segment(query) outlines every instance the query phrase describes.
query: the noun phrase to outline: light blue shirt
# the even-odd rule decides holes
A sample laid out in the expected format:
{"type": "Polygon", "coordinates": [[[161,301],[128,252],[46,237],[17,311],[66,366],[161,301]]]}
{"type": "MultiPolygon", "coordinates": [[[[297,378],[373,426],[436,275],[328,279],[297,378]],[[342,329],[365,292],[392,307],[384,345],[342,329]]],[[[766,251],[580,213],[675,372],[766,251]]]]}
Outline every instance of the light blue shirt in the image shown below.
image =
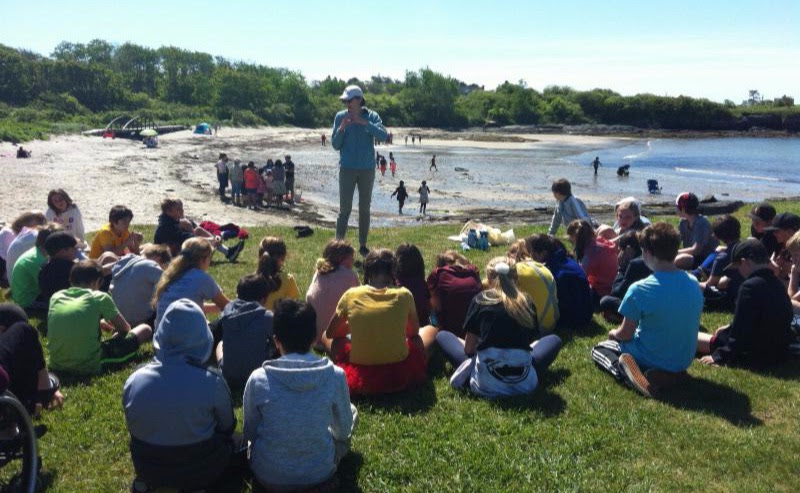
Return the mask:
{"type": "Polygon", "coordinates": [[[351,124],[342,132],[338,131],[342,120],[346,115],[348,110],[343,110],[336,114],[334,121],[331,142],[334,149],[340,151],[340,166],[346,168],[370,169],[375,167],[375,157],[374,140],[385,141],[388,133],[383,125],[380,117],[376,112],[363,108],[361,116],[369,123],[365,125],[351,124]]]}
{"type": "Polygon", "coordinates": [[[188,271],[178,279],[172,282],[160,296],[157,305],[155,326],[154,329],[157,329],[166,310],[172,302],[182,298],[188,298],[194,302],[202,308],[205,301],[213,298],[222,291],[211,276],[201,269],[193,268],[188,271]]]}
{"type": "Polygon", "coordinates": [[[697,280],[686,272],[678,270],[670,272],[655,272],[646,278],[635,283],[630,287],[623,300],[618,312],[630,321],[638,321],[638,326],[632,340],[620,343],[623,353],[630,353],[643,370],[653,368],[674,372],[681,372],[688,368],[696,354],[697,339],[703,302],[703,297],[697,280]]]}

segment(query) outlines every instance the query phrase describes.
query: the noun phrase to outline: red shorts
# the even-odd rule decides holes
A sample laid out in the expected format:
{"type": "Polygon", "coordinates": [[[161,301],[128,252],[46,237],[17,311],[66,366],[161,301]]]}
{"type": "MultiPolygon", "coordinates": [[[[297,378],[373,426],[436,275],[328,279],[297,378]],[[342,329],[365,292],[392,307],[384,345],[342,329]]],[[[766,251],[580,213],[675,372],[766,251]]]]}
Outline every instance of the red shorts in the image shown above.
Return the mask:
{"type": "Polygon", "coordinates": [[[351,342],[347,343],[342,353],[336,357],[335,363],[344,369],[348,385],[351,395],[371,395],[398,392],[423,383],[427,378],[427,363],[424,351],[419,349],[407,339],[407,345],[409,352],[408,356],[405,360],[394,363],[374,365],[363,365],[350,363],[349,359],[351,347],[351,342]]]}

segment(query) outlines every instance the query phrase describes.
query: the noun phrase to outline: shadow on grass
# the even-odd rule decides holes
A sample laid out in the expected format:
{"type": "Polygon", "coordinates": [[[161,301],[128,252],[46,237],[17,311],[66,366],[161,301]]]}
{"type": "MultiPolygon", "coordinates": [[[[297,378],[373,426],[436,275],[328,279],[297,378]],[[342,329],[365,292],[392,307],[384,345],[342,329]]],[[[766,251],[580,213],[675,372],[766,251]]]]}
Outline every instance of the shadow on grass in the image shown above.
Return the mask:
{"type": "Polygon", "coordinates": [[[759,368],[751,368],[750,370],[758,375],[770,378],[776,378],[784,380],[796,380],[800,379],[800,359],[795,357],[776,366],[759,368]]]}
{"type": "Polygon", "coordinates": [[[361,492],[362,490],[358,485],[358,478],[360,470],[363,465],[363,457],[361,453],[352,451],[343,457],[338,467],[338,473],[340,481],[339,491],[344,492],[361,492]]]}
{"type": "Polygon", "coordinates": [[[393,413],[410,414],[417,414],[429,411],[434,406],[437,401],[437,397],[433,383],[429,378],[423,384],[415,388],[393,394],[389,394],[365,397],[353,396],[351,399],[356,406],[365,405],[369,406],[374,409],[378,409],[393,413]]]}
{"type": "Polygon", "coordinates": [[[57,477],[57,471],[51,469],[47,469],[43,463],[43,469],[39,472],[38,477],[38,483],[36,491],[41,492],[47,491],[51,486],[53,486],[57,477]]]}
{"type": "Polygon", "coordinates": [[[140,349],[132,358],[125,362],[109,364],[105,364],[102,371],[98,374],[91,375],[87,375],[57,371],[53,372],[58,376],[62,386],[85,385],[90,385],[96,379],[113,373],[124,372],[129,375],[142,366],[152,361],[153,357],[152,351],[144,350],[140,349]]]}
{"type": "MultiPolygon", "coordinates": [[[[576,338],[592,338],[607,334],[609,329],[609,328],[596,321],[598,320],[594,316],[590,323],[586,326],[580,329],[575,330],[566,328],[557,328],[553,333],[559,336],[562,340],[564,347],[571,341],[576,338]]],[[[544,333],[540,335],[545,335],[544,333]]]]}
{"type": "Polygon", "coordinates": [[[665,390],[659,394],[658,400],[679,409],[713,414],[728,421],[735,426],[744,427],[760,426],[764,422],[752,415],[750,400],[748,396],[727,386],[693,376],[684,383],[665,390]]]}

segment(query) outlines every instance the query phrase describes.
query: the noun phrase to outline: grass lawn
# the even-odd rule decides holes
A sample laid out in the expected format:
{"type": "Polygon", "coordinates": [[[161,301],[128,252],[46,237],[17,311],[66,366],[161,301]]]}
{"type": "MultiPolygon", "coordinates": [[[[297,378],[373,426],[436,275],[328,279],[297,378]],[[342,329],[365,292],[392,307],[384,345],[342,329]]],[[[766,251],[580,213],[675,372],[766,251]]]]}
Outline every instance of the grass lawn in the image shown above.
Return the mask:
{"type": "MultiPolygon", "coordinates": [[[[344,459],[340,471],[346,491],[553,491],[558,490],[655,491],[800,491],[800,403],[800,362],[794,360],[765,375],[739,369],[703,367],[697,362],[690,367],[691,382],[657,400],[646,400],[595,368],[589,357],[590,348],[612,327],[597,316],[592,327],[579,333],[561,332],[566,345],[549,371],[541,379],[540,388],[531,396],[491,402],[450,389],[447,378],[452,369],[439,358],[432,361],[430,381],[421,388],[398,395],[357,401],[361,420],[353,441],[353,453],[344,459]]],[[[63,378],[66,398],[63,410],[44,413],[43,421],[50,430],[40,441],[47,490],[57,492],[126,491],[133,475],[121,402],[122,385],[136,364],[89,379],[63,378]]],[[[295,239],[291,228],[255,227],[238,264],[216,263],[210,272],[231,298],[238,278],[255,269],[257,242],[264,235],[282,235],[288,242],[287,270],[296,275],[302,294],[310,283],[314,262],[333,231],[319,228],[311,238],[295,239]]],[[[418,227],[373,230],[370,245],[393,247],[405,241],[419,245],[429,270],[437,253],[456,244],[445,239],[460,229],[458,225],[422,225],[418,227]]],[[[727,314],[703,313],[702,328],[708,332],[730,320],[727,314]]],[[[483,272],[487,259],[504,251],[497,247],[487,253],[472,251],[467,255],[483,272]]],[[[800,202],[776,204],[779,211],[800,211],[800,202]]],[[[516,227],[518,238],[544,227],[516,227]]],[[[230,485],[229,491],[251,491],[248,482],[230,485]]],[[[241,395],[234,395],[239,423],[241,430],[241,395]]],[[[151,238],[153,226],[137,228],[151,238]]],[[[153,355],[148,345],[139,363],[153,355]]],[[[749,226],[744,210],[736,214],[749,226]]]]}

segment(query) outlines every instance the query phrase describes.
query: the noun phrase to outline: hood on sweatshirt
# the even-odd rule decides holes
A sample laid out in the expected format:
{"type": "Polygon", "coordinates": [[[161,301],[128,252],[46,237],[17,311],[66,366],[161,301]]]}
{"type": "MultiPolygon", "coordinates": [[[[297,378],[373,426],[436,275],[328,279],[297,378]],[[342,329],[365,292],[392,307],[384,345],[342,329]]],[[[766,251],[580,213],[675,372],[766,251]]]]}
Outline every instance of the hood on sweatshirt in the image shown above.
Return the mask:
{"type": "Polygon", "coordinates": [[[200,365],[207,361],[211,354],[213,343],[213,337],[202,309],[194,302],[185,298],[177,300],[170,304],[161,320],[154,337],[155,356],[157,360],[163,364],[173,362],[183,362],[195,365],[200,365]]]}
{"type": "Polygon", "coordinates": [[[113,278],[121,277],[130,272],[133,268],[135,266],[144,262],[155,262],[144,257],[135,254],[129,253],[118,260],[113,266],[111,272],[113,278]]]}
{"type": "Polygon", "coordinates": [[[244,329],[253,324],[256,319],[264,317],[264,308],[260,303],[253,301],[247,301],[236,298],[228,303],[223,310],[221,316],[225,328],[230,327],[235,327],[244,329]]]}
{"type": "Polygon", "coordinates": [[[265,361],[262,366],[267,376],[271,386],[282,386],[294,392],[311,392],[324,385],[329,385],[328,380],[335,374],[335,368],[332,362],[326,358],[320,358],[311,353],[300,354],[292,353],[277,359],[265,361]]]}

